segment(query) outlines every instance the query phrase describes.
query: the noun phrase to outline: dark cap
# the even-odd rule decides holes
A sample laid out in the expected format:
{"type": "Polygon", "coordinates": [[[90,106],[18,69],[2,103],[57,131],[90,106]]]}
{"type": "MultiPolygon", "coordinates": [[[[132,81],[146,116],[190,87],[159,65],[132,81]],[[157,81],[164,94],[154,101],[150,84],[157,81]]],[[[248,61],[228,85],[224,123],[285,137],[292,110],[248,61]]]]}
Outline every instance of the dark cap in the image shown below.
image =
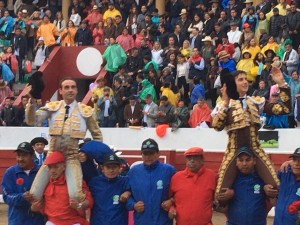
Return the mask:
{"type": "Polygon", "coordinates": [[[45,138],[41,137],[37,137],[31,140],[31,144],[32,146],[36,144],[37,143],[42,143],[46,145],[48,145],[48,142],[45,138]]]}
{"type": "Polygon", "coordinates": [[[154,151],[158,152],[159,150],[159,149],[158,145],[156,141],[150,138],[145,140],[144,140],[141,147],[141,151],[154,151]]]}
{"type": "Polygon", "coordinates": [[[121,161],[120,161],[119,157],[114,154],[110,154],[106,156],[103,161],[103,165],[114,164],[121,165],[121,161]]]}
{"type": "Polygon", "coordinates": [[[22,151],[26,153],[34,154],[34,150],[32,146],[29,142],[23,142],[21,143],[20,143],[15,151],[22,151]]]}
{"type": "Polygon", "coordinates": [[[238,25],[237,22],[233,21],[231,23],[230,21],[230,26],[237,26],[238,25]]]}
{"type": "Polygon", "coordinates": [[[243,153],[248,155],[252,157],[255,156],[254,152],[248,147],[244,146],[240,148],[239,148],[237,152],[236,151],[236,156],[237,158],[240,154],[244,154],[243,153]]]}
{"type": "Polygon", "coordinates": [[[292,155],[289,156],[289,158],[296,157],[300,157],[300,148],[297,148],[292,155]]]}

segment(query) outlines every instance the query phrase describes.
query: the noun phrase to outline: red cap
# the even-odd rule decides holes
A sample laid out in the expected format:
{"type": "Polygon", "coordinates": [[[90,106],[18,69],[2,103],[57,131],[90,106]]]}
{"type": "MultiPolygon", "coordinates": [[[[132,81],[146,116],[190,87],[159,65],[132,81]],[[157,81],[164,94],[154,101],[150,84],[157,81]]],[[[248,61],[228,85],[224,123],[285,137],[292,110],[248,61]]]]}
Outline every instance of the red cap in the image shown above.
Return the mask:
{"type": "Polygon", "coordinates": [[[63,154],[59,151],[55,151],[47,155],[46,160],[44,162],[45,165],[49,165],[58,163],[63,162],[65,162],[65,158],[63,154]]]}
{"type": "Polygon", "coordinates": [[[249,23],[245,23],[243,26],[243,28],[249,28],[250,26],[250,24],[249,23]]]}
{"type": "Polygon", "coordinates": [[[194,155],[192,156],[198,156],[196,155],[200,156],[203,156],[203,152],[204,153],[202,148],[198,147],[192,147],[188,149],[184,154],[186,156],[190,156],[194,155]]]}

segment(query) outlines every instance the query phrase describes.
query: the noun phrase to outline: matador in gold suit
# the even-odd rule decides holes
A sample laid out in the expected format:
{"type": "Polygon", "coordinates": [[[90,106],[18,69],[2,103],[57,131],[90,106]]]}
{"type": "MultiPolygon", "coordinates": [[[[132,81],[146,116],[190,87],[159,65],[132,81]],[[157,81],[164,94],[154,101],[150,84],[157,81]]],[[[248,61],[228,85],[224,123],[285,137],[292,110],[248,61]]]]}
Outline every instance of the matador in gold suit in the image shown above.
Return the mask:
{"type": "MultiPolygon", "coordinates": [[[[89,106],[80,103],[74,100],[71,104],[67,104],[69,108],[66,116],[66,104],[64,100],[56,101],[50,102],[35,112],[34,108],[34,104],[28,103],[26,110],[26,121],[29,125],[33,125],[38,121],[43,121],[48,118],[49,120],[50,147],[48,155],[55,150],[62,151],[67,160],[66,167],[66,181],[70,198],[75,198],[82,202],[85,198],[85,194],[81,192],[82,173],[80,164],[78,160],[78,152],[79,148],[78,144],[80,139],[84,139],[86,135],[86,131],[89,130],[94,140],[102,141],[102,134],[96,122],[93,117],[93,109],[89,106]]],[[[48,169],[47,165],[42,165],[32,185],[30,192],[34,197],[36,199],[41,199],[49,180],[48,169]]]]}
{"type": "Polygon", "coordinates": [[[228,106],[224,106],[224,101],[219,102],[212,113],[213,118],[212,127],[218,131],[225,129],[228,134],[228,141],[222,163],[219,170],[217,186],[215,196],[217,197],[220,192],[223,188],[231,188],[235,180],[237,174],[237,170],[235,162],[235,155],[238,148],[245,146],[251,148],[255,153],[257,158],[256,163],[256,171],[265,184],[271,184],[275,188],[279,186],[279,179],[278,179],[273,165],[268,156],[260,146],[258,135],[258,131],[261,127],[260,120],[260,112],[264,111],[268,114],[280,115],[285,114],[289,114],[291,111],[291,105],[290,88],[286,86],[284,87],[280,87],[280,97],[282,101],[281,103],[272,103],[267,101],[262,97],[252,97],[246,96],[242,101],[230,99],[228,106]]]}

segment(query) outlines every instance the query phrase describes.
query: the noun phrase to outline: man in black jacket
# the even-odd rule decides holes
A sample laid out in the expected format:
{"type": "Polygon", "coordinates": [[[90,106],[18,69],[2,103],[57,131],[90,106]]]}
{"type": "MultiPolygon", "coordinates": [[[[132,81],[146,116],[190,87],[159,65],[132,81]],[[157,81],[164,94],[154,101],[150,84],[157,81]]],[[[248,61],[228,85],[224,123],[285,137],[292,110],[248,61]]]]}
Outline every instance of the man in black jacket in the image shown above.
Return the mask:
{"type": "Polygon", "coordinates": [[[11,44],[12,42],[13,52],[17,59],[18,63],[19,81],[21,82],[25,81],[24,80],[25,73],[22,67],[22,63],[26,56],[27,52],[27,40],[25,36],[21,34],[21,29],[20,27],[16,27],[15,30],[15,34],[12,39],[11,44]]]}
{"type": "Polygon", "coordinates": [[[292,6],[291,4],[291,11],[286,17],[286,23],[288,27],[289,33],[289,35],[292,40],[293,48],[296,49],[298,48],[300,41],[299,35],[300,33],[300,12],[297,11],[296,6],[294,3],[292,6]]]}
{"type": "Polygon", "coordinates": [[[275,40],[279,43],[280,39],[280,35],[282,34],[282,27],[284,23],[284,18],[283,16],[279,14],[279,12],[278,8],[273,8],[273,15],[270,19],[270,23],[269,32],[270,36],[273,36],[275,40]]]}
{"type": "Polygon", "coordinates": [[[81,26],[77,31],[75,35],[75,42],[79,45],[87,46],[92,44],[93,41],[92,34],[91,30],[88,27],[88,22],[84,20],[81,22],[81,26]]]}
{"type": "Polygon", "coordinates": [[[15,119],[17,110],[16,109],[11,103],[11,97],[7,97],[5,100],[5,104],[1,111],[0,117],[2,124],[0,125],[7,126],[14,126],[15,124],[15,119]]]}

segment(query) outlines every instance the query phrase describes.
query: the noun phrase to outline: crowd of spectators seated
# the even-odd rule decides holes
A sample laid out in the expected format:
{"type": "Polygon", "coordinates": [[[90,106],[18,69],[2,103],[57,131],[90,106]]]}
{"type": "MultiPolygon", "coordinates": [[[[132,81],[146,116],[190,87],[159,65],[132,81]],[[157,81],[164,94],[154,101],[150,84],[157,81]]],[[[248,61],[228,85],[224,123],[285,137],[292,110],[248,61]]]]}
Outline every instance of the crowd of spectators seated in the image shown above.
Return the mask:
{"type": "Polygon", "coordinates": [[[25,125],[20,114],[17,120],[17,113],[22,108],[15,110],[11,103],[13,99],[10,88],[14,82],[26,82],[26,70],[24,61],[30,60],[38,69],[56,45],[65,47],[83,45],[106,45],[108,51],[117,46],[121,46],[119,65],[111,67],[111,57],[104,57],[108,73],[107,78],[97,80],[97,86],[92,89],[96,114],[100,127],[148,126],[152,127],[161,124],[167,124],[175,128],[182,127],[210,127],[209,107],[214,107],[219,98],[219,76],[222,69],[227,68],[231,71],[245,70],[250,87],[248,95],[264,97],[270,101],[280,101],[280,96],[270,74],[273,65],[279,67],[291,89],[295,112],[283,119],[285,123],[275,124],[267,124],[279,128],[299,126],[300,117],[299,113],[300,89],[299,70],[300,39],[298,36],[300,25],[299,1],[283,0],[263,0],[254,6],[252,0],[241,1],[237,0],[196,0],[192,1],[170,0],[165,4],[166,14],[160,15],[154,0],[73,0],[68,10],[68,18],[63,18],[61,1],[57,0],[11,1],[0,1],[0,51],[1,76],[5,83],[0,85],[0,102],[2,102],[1,121],[2,125],[25,125]],[[7,121],[7,111],[13,117],[7,121]]]}

